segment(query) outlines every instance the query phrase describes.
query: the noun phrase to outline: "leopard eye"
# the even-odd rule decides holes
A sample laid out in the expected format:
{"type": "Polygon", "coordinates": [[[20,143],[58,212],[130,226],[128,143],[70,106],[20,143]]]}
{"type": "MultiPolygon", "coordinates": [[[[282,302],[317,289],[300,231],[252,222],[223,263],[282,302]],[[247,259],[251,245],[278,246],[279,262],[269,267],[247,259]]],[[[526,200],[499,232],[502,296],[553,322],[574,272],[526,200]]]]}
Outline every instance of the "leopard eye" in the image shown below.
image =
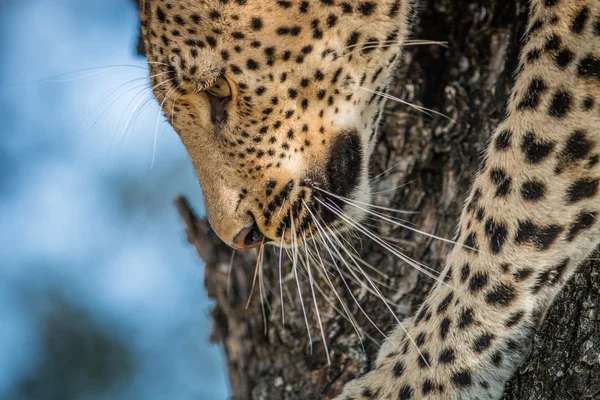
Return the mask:
{"type": "Polygon", "coordinates": [[[219,78],[216,79],[212,86],[205,91],[214,97],[221,98],[226,98],[231,96],[231,88],[228,82],[225,78],[219,78]]]}

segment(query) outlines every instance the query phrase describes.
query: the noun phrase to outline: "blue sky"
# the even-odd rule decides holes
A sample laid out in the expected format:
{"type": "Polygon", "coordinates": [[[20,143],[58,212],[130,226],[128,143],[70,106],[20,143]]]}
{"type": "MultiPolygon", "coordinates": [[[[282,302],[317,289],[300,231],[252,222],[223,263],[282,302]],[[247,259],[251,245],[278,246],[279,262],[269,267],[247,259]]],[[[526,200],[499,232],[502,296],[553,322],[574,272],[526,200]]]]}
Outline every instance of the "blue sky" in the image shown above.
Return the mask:
{"type": "Polygon", "coordinates": [[[137,28],[137,14],[130,0],[0,0],[0,167],[0,354],[0,399],[9,398],[20,381],[39,369],[45,355],[41,335],[44,312],[32,308],[32,303],[24,300],[33,293],[59,292],[65,300],[82,310],[96,325],[129,348],[135,363],[134,371],[118,388],[94,398],[127,399],[225,399],[228,393],[225,366],[219,347],[208,344],[210,304],[203,287],[203,267],[187,241],[172,202],[177,195],[185,194],[199,212],[202,207],[200,187],[183,147],[160,113],[149,93],[143,58],[134,55],[137,28]],[[108,68],[74,72],[84,69],[119,65],[108,68]]]}

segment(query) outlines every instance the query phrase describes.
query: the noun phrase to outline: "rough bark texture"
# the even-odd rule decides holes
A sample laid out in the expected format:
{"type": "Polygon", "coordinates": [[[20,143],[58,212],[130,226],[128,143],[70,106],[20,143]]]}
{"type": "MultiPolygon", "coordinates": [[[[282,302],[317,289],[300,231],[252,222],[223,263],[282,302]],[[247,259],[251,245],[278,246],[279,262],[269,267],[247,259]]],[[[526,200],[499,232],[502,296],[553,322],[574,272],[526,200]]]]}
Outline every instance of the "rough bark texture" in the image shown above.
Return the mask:
{"type": "MultiPolygon", "coordinates": [[[[421,230],[446,238],[453,236],[458,215],[486,142],[501,118],[512,83],[529,8],[525,1],[505,0],[427,0],[419,8],[412,38],[447,41],[447,47],[435,46],[408,47],[392,94],[411,102],[442,112],[458,123],[438,116],[419,113],[403,105],[390,102],[380,141],[372,161],[374,176],[395,165],[391,171],[375,183],[375,192],[404,185],[376,197],[376,204],[419,212],[405,217],[421,230]]],[[[339,302],[315,267],[311,272],[326,296],[315,290],[332,363],[328,366],[306,272],[299,277],[312,340],[307,333],[295,279],[284,278],[285,323],[282,322],[277,251],[269,248],[261,271],[265,281],[258,280],[252,292],[256,261],[256,253],[235,253],[229,274],[231,251],[212,234],[205,221],[197,220],[186,201],[180,198],[177,203],[186,224],[188,237],[205,263],[205,284],[209,294],[215,301],[212,339],[223,346],[227,359],[233,398],[237,400],[254,399],[325,399],[337,394],[346,381],[368,370],[382,337],[363,314],[337,274],[331,278],[341,297],[367,337],[363,338],[364,350],[352,325],[345,319],[339,302]]],[[[597,263],[590,262],[583,266],[556,301],[536,338],[533,354],[507,387],[505,399],[577,399],[600,398],[600,283],[597,263]]],[[[391,308],[400,320],[411,314],[430,288],[432,281],[368,240],[355,240],[359,254],[382,275],[364,268],[370,275],[380,280],[383,293],[395,303],[391,308]]],[[[439,271],[450,248],[447,243],[387,224],[378,224],[378,232],[396,242],[406,255],[439,271]]],[[[397,322],[383,302],[363,287],[347,280],[360,306],[385,333],[397,322]]],[[[289,275],[291,270],[284,254],[283,276],[289,275]]]]}

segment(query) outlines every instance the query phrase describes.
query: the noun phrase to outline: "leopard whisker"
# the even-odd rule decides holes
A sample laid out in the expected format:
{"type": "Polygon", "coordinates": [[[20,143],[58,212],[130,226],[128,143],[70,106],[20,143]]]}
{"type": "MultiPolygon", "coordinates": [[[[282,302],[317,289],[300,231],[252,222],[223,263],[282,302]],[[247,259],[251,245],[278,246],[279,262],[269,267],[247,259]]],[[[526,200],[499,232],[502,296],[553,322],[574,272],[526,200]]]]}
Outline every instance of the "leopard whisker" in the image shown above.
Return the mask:
{"type": "Polygon", "coordinates": [[[378,182],[381,178],[383,178],[386,174],[390,172],[394,169],[401,165],[404,161],[401,161],[397,163],[388,168],[379,174],[375,176],[370,179],[371,184],[378,182]]]}
{"type": "Polygon", "coordinates": [[[362,259],[358,254],[358,253],[349,240],[345,238],[341,235],[337,235],[339,239],[344,241],[348,247],[350,247],[353,251],[354,252],[350,253],[354,259],[358,260],[362,263],[368,268],[385,279],[389,279],[389,276],[380,271],[363,260],[362,259]]]}
{"type": "Polygon", "coordinates": [[[374,192],[371,192],[372,195],[379,195],[397,191],[399,189],[409,185],[416,181],[414,180],[413,180],[388,189],[383,190],[374,192]]]}
{"type": "MultiPolygon", "coordinates": [[[[116,102],[124,96],[133,91],[142,88],[142,89],[134,95],[134,99],[148,89],[146,84],[142,84],[130,88],[117,95],[102,111],[98,116],[83,133],[77,140],[76,143],[79,143],[92,129],[104,115],[112,106],[116,102]]],[[[108,95],[96,106],[90,112],[73,130],[69,135],[74,135],[92,116],[103,104],[119,91],[129,84],[134,83],[131,81],[122,85],[113,91],[108,95]]],[[[114,141],[114,135],[113,138],[114,141]]]]}
{"type": "Polygon", "coordinates": [[[417,46],[426,45],[439,45],[443,47],[447,47],[447,42],[429,41],[424,40],[419,42],[415,41],[414,42],[406,41],[388,41],[374,42],[371,44],[367,43],[363,43],[347,46],[345,49],[360,47],[350,52],[344,52],[343,56],[346,57],[350,55],[355,54],[362,52],[366,50],[372,50],[383,49],[391,47],[395,45],[402,44],[403,47],[417,46]]]}
{"type": "MultiPolygon", "coordinates": [[[[369,279],[368,275],[365,274],[365,277],[369,283],[373,288],[377,294],[377,295],[381,300],[392,316],[396,321],[403,329],[405,334],[409,340],[413,345],[422,359],[430,370],[431,371],[431,367],[429,363],[420,350],[414,340],[410,335],[408,331],[401,323],[399,319],[393,311],[390,306],[385,300],[385,297],[381,293],[375,284],[369,279]]],[[[395,347],[399,347],[395,343],[394,344],[395,347]]]]}
{"type": "MultiPolygon", "coordinates": [[[[152,98],[152,94],[145,91],[147,90],[141,90],[128,104],[126,108],[127,110],[131,104],[132,104],[136,97],[141,95],[141,97],[134,107],[130,115],[123,126],[121,137],[119,145],[121,145],[126,135],[128,129],[137,118],[137,113],[143,109],[149,102],[152,98]]],[[[124,113],[118,124],[117,129],[123,121],[125,115],[124,113]]]]}
{"type": "Polygon", "coordinates": [[[281,304],[282,320],[282,325],[285,324],[284,298],[283,295],[283,288],[282,265],[282,261],[283,245],[286,228],[285,224],[284,226],[281,237],[279,256],[279,275],[280,297],[281,304]]]}
{"type": "MultiPolygon", "coordinates": [[[[352,225],[352,227],[361,229],[359,228],[365,229],[361,231],[374,240],[389,251],[398,256],[414,268],[416,268],[422,272],[429,276],[433,279],[439,282],[435,276],[428,275],[425,271],[429,271],[433,274],[437,274],[439,278],[440,272],[435,269],[430,267],[415,260],[406,255],[379,236],[365,228],[364,224],[352,221],[356,226],[352,225]],[[423,269],[424,270],[420,270],[419,267],[423,269]]],[[[343,211],[338,207],[336,207],[341,214],[345,215],[343,211]]],[[[346,216],[347,220],[351,221],[351,219],[346,216]]]]}
{"type": "Polygon", "coordinates": [[[451,286],[441,280],[439,276],[435,276],[431,271],[435,271],[435,273],[440,273],[429,267],[424,268],[423,266],[410,258],[369,230],[356,221],[352,221],[349,217],[342,212],[337,211],[335,208],[317,198],[317,200],[324,206],[336,214],[350,226],[358,230],[364,234],[389,252],[430,278],[452,288],[451,286]]]}
{"type": "MultiPolygon", "coordinates": [[[[338,293],[330,278],[323,259],[317,246],[315,245],[316,250],[315,252],[318,258],[318,261],[314,255],[312,255],[313,260],[319,265],[321,266],[321,270],[317,269],[320,275],[324,277],[330,288],[333,293],[342,307],[343,314],[329,297],[317,286],[317,288],[321,293],[325,299],[334,309],[339,314],[351,324],[358,337],[364,352],[365,350],[361,332],[354,318],[348,309],[346,304],[338,293]]],[[[311,239],[314,243],[323,245],[328,253],[330,251],[320,237],[314,237],[311,232],[311,239]]],[[[311,218],[315,221],[315,217],[311,214],[311,218]]]]}
{"type": "Polygon", "coordinates": [[[328,365],[331,365],[331,362],[327,344],[327,340],[325,336],[325,332],[322,321],[315,293],[314,288],[315,283],[312,275],[312,270],[310,265],[310,261],[308,253],[308,247],[303,231],[302,234],[302,238],[305,252],[305,256],[306,268],[308,273],[309,283],[310,287],[316,314],[318,323],[320,328],[322,338],[327,360],[328,365]]]}
{"type": "MultiPolygon", "coordinates": [[[[139,81],[146,81],[147,77],[139,77],[131,80],[120,85],[112,91],[90,111],[88,115],[78,124],[71,134],[72,135],[79,130],[82,126],[104,103],[123,89],[132,84],[139,81]]],[[[99,116],[86,131],[82,136],[83,138],[99,120],[110,108],[115,102],[128,93],[134,90],[141,88],[147,88],[147,84],[145,83],[140,85],[135,86],[126,90],[122,93],[118,95],[115,99],[111,101],[109,105],[101,112],[99,116]]],[[[156,77],[165,73],[155,74],[156,77]]],[[[143,90],[133,97],[136,98],[143,90]]]]}
{"type": "MultiPolygon", "coordinates": [[[[412,39],[407,40],[388,40],[376,42],[381,45],[387,45],[402,44],[405,46],[432,45],[439,45],[443,47],[447,47],[447,42],[443,41],[439,41],[422,39],[412,39]]],[[[344,47],[344,50],[353,48],[360,47],[366,44],[367,43],[358,43],[344,47]]],[[[374,42],[372,45],[367,44],[367,46],[377,47],[374,42]]]]}
{"type": "MultiPolygon", "coordinates": [[[[153,169],[155,162],[158,138],[158,129],[156,129],[156,130],[153,143],[153,151],[150,170],[151,169],[153,169]]],[[[171,125],[173,125],[174,118],[175,114],[175,105],[176,101],[182,96],[177,96],[179,97],[174,98],[172,102],[171,121],[171,125]]]]}
{"type": "Polygon", "coordinates": [[[370,208],[378,208],[365,203],[353,200],[345,197],[339,196],[322,189],[316,187],[314,188],[330,196],[338,199],[348,205],[356,208],[382,220],[389,223],[428,237],[451,244],[461,246],[470,250],[481,252],[481,250],[470,247],[453,240],[448,239],[426,232],[420,230],[403,223],[398,219],[369,209],[370,208]],[[367,206],[363,208],[362,203],[367,206]]]}
{"type": "Polygon", "coordinates": [[[446,115],[442,113],[425,107],[419,106],[399,98],[380,91],[374,90],[361,86],[357,86],[358,88],[393,101],[406,105],[419,111],[427,115],[430,113],[437,115],[449,120],[455,124],[458,124],[455,120],[446,115]]]}
{"type": "Polygon", "coordinates": [[[114,151],[118,152],[124,142],[126,136],[126,132],[129,125],[129,121],[133,118],[136,113],[141,105],[142,104],[147,104],[147,101],[151,99],[151,95],[147,93],[147,88],[144,88],[136,93],[128,103],[125,110],[129,109],[131,105],[135,103],[131,113],[128,118],[126,124],[122,124],[125,119],[126,112],[124,112],[119,121],[109,147],[109,154],[116,140],[116,143],[114,151]],[[119,135],[118,131],[122,131],[119,135]]]}
{"type": "MultiPolygon", "coordinates": [[[[153,90],[163,85],[172,81],[174,79],[167,79],[157,84],[150,89],[146,88],[140,91],[131,99],[126,108],[127,110],[137,97],[141,95],[148,90],[149,92],[147,95],[142,97],[136,104],[132,112],[126,122],[122,130],[121,135],[119,135],[118,143],[116,146],[117,150],[121,146],[124,140],[128,126],[142,103],[145,101],[144,106],[153,98],[151,94],[153,90]]],[[[117,126],[117,130],[119,129],[118,127],[122,124],[125,114],[123,114],[117,126]]],[[[115,140],[115,136],[114,135],[109,146],[109,152],[112,147],[115,140]]],[[[159,109],[158,114],[160,117],[160,111],[162,108],[162,103],[159,109]]],[[[109,109],[107,108],[101,115],[109,109]]],[[[157,123],[158,126],[158,120],[157,123]]]]}
{"type": "Polygon", "coordinates": [[[264,264],[264,238],[260,246],[259,250],[259,254],[258,258],[260,261],[258,269],[259,293],[260,298],[261,302],[261,309],[263,317],[264,331],[265,337],[268,333],[267,322],[267,317],[265,309],[267,303],[266,303],[264,295],[264,272],[263,268],[264,264]]]}
{"type": "Polygon", "coordinates": [[[298,245],[296,236],[295,232],[296,232],[294,220],[291,208],[289,211],[290,215],[291,227],[291,237],[292,247],[293,263],[292,268],[296,282],[299,297],[307,330],[309,338],[310,347],[311,355],[313,349],[311,332],[305,308],[298,276],[298,245]]]}
{"type": "Polygon", "coordinates": [[[169,89],[166,94],[165,97],[161,103],[160,106],[159,110],[157,114],[156,126],[154,138],[153,151],[153,155],[152,159],[151,168],[154,164],[154,157],[156,149],[156,145],[157,141],[159,124],[160,120],[161,111],[163,108],[164,104],[172,91],[176,90],[176,87],[172,87],[174,88],[169,89]]]}
{"type": "MultiPolygon", "coordinates": [[[[379,298],[383,301],[383,303],[396,321],[403,329],[405,334],[414,347],[417,351],[421,358],[430,370],[431,371],[432,369],[427,359],[423,355],[413,338],[410,335],[407,329],[404,327],[399,319],[393,311],[390,306],[385,300],[385,297],[381,293],[375,284],[372,282],[367,274],[362,275],[366,278],[369,283],[377,293],[379,298]]],[[[338,217],[348,219],[342,212],[338,217]]],[[[330,208],[331,212],[336,212],[334,208],[330,208]]],[[[324,206],[328,207],[325,203],[321,202],[324,206]]],[[[360,225],[356,228],[360,229],[360,225]]],[[[316,200],[320,201],[319,199],[316,200]]]]}
{"type": "Polygon", "coordinates": [[[231,274],[233,266],[235,256],[236,252],[234,248],[231,256],[227,271],[226,288],[226,292],[228,299],[230,295],[231,283],[231,274]]]}
{"type": "MultiPolygon", "coordinates": [[[[364,283],[353,271],[358,271],[361,275],[366,276],[374,283],[382,284],[376,279],[375,279],[366,273],[357,263],[357,261],[362,261],[359,257],[346,251],[346,253],[352,261],[353,266],[350,264],[346,264],[350,272],[350,276],[346,275],[349,279],[353,281],[362,288],[368,292],[376,296],[380,297],[381,300],[388,304],[397,308],[400,306],[392,301],[392,300],[385,297],[382,294],[379,290],[375,290],[369,286],[364,283]]],[[[336,241],[341,244],[339,240],[339,236],[335,235],[337,236],[336,241]]],[[[388,285],[381,285],[387,288],[392,288],[388,285]]]]}
{"type": "Polygon", "coordinates": [[[330,256],[334,266],[347,291],[352,298],[358,308],[365,317],[374,328],[386,339],[388,338],[383,331],[379,328],[362,307],[359,302],[354,295],[354,294],[336,261],[336,259],[340,261],[347,266],[348,265],[346,261],[342,256],[339,251],[337,245],[336,247],[330,239],[336,235],[330,230],[332,229],[328,226],[322,226],[316,218],[313,218],[315,225],[320,233],[321,237],[327,240],[330,244],[332,249],[337,255],[337,257],[330,252],[330,256]],[[329,235],[325,231],[325,227],[329,231],[329,235]]]}
{"type": "MultiPolygon", "coordinates": [[[[251,301],[253,292],[254,292],[254,288],[257,280],[259,269],[259,264],[262,252],[259,250],[257,257],[254,274],[252,282],[251,288],[246,304],[245,309],[247,310],[251,301]]],[[[261,248],[262,250],[262,245],[261,248]]]]}
{"type": "Polygon", "coordinates": [[[410,211],[395,209],[387,207],[375,205],[370,203],[364,202],[357,200],[351,199],[347,197],[337,195],[330,192],[317,186],[312,186],[312,188],[317,190],[329,196],[335,197],[345,201],[351,201],[357,204],[365,206],[369,208],[382,210],[383,211],[387,211],[396,213],[407,214],[419,214],[415,211],[410,211]]]}
{"type": "MultiPolygon", "coordinates": [[[[20,86],[46,82],[49,83],[62,83],[69,82],[94,76],[119,68],[137,68],[146,71],[148,70],[147,65],[121,64],[122,65],[115,64],[117,65],[109,65],[97,67],[84,68],[58,74],[48,77],[20,83],[8,83],[2,85],[13,86],[20,86]],[[65,76],[82,72],[87,72],[90,71],[96,71],[79,77],[67,79],[55,79],[65,76]]],[[[157,64],[163,64],[162,62],[157,64]]]]}

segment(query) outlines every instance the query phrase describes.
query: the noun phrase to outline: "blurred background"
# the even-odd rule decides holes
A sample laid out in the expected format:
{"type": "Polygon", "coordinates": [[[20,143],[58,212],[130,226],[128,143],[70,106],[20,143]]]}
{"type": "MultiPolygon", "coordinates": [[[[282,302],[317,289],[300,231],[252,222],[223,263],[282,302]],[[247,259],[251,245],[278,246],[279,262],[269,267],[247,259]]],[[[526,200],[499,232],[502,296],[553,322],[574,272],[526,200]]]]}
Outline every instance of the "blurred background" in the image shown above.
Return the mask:
{"type": "Polygon", "coordinates": [[[226,371],[219,347],[209,344],[210,304],[203,289],[203,267],[186,239],[173,203],[176,196],[183,193],[201,213],[202,201],[195,173],[177,136],[166,123],[150,93],[143,57],[135,55],[138,27],[137,12],[131,0],[0,0],[0,293],[0,399],[226,399],[228,395],[226,371]]]}

